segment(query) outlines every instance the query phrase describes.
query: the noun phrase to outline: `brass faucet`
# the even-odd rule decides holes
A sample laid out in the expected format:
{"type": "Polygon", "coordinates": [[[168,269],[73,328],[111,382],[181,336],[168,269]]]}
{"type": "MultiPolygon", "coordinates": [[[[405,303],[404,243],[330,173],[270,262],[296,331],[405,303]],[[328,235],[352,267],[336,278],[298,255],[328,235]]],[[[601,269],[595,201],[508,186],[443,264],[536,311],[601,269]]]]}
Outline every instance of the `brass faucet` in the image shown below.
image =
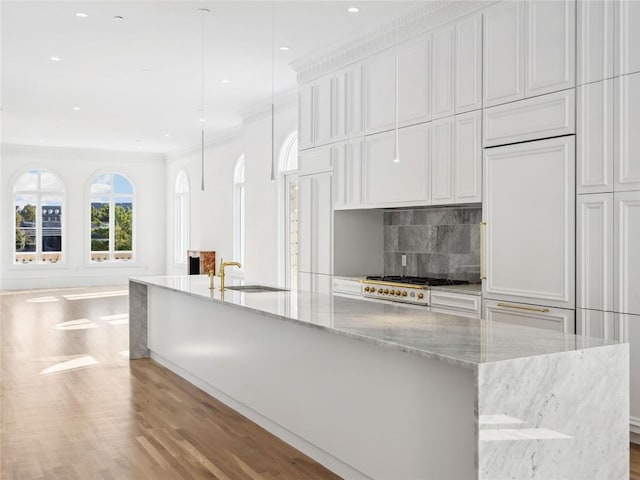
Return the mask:
{"type": "Polygon", "coordinates": [[[220,277],[220,291],[224,292],[225,286],[224,288],[225,273],[224,271],[225,267],[230,266],[236,266],[241,269],[241,264],[238,262],[225,262],[221,258],[221,262],[218,276],[220,277]]]}
{"type": "Polygon", "coordinates": [[[214,270],[210,270],[208,271],[209,283],[209,289],[212,290],[214,289],[214,270]]]}

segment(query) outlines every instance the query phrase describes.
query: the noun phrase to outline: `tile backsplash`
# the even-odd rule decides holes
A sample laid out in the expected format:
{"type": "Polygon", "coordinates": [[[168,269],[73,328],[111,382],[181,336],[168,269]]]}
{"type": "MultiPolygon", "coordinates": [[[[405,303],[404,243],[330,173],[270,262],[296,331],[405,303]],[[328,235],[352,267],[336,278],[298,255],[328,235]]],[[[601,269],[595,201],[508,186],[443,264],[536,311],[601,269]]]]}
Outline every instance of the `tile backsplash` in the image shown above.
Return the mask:
{"type": "Polygon", "coordinates": [[[466,280],[472,283],[479,283],[480,245],[480,233],[479,224],[482,220],[482,210],[480,206],[474,207],[435,207],[411,209],[391,210],[384,212],[384,274],[389,275],[414,275],[461,280],[466,280]],[[402,254],[406,255],[406,267],[402,267],[402,254]]]}

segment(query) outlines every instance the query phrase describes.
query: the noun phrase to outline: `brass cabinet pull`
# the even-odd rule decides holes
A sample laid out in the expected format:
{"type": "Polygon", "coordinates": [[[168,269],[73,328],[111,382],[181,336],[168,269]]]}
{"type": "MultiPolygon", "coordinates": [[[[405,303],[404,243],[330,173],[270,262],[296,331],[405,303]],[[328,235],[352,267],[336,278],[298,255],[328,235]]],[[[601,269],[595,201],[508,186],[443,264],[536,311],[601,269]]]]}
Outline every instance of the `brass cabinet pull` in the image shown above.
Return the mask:
{"type": "Polygon", "coordinates": [[[480,225],[480,280],[484,280],[487,278],[484,271],[484,227],[485,227],[487,223],[485,222],[481,222],[480,225]]]}
{"type": "Polygon", "coordinates": [[[522,310],[531,311],[542,313],[548,313],[550,309],[546,308],[531,307],[518,305],[500,302],[496,304],[499,307],[509,308],[522,310]]]}

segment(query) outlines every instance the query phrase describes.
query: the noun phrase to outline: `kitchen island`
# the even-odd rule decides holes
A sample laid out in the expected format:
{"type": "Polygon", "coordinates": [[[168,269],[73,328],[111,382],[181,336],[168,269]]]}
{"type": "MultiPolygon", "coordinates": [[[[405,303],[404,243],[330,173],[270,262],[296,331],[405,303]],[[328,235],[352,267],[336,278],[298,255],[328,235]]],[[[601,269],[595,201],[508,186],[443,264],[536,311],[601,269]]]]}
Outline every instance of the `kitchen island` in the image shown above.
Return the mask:
{"type": "Polygon", "coordinates": [[[130,358],[151,357],[347,479],[406,480],[441,478],[628,478],[628,430],[629,386],[628,345],[556,332],[435,313],[420,309],[301,291],[251,293],[211,290],[205,276],[138,277],[130,280],[130,358]]]}

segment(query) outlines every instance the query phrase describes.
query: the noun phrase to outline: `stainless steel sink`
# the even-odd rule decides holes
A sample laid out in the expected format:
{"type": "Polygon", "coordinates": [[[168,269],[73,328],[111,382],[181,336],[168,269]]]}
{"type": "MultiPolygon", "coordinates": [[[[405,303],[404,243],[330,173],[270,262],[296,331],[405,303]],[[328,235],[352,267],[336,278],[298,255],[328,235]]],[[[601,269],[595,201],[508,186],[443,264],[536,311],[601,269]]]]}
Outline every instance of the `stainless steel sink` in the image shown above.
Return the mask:
{"type": "Polygon", "coordinates": [[[275,292],[281,292],[289,290],[277,288],[259,285],[243,285],[241,286],[229,286],[224,288],[227,290],[234,290],[243,292],[248,293],[275,292]]]}

